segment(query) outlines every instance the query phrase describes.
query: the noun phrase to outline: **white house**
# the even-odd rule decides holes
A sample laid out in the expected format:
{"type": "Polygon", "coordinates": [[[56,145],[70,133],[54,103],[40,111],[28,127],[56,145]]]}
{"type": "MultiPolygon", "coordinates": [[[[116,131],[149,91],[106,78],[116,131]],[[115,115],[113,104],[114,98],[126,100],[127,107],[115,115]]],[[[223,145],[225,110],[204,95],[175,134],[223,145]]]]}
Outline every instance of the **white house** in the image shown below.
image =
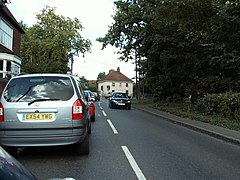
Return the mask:
{"type": "Polygon", "coordinates": [[[120,68],[118,66],[117,71],[111,70],[109,72],[102,80],[98,82],[98,90],[101,94],[102,97],[107,97],[111,96],[111,93],[117,91],[125,92],[130,96],[132,97],[133,95],[133,88],[134,82],[130,79],[120,72],[120,68]]]}

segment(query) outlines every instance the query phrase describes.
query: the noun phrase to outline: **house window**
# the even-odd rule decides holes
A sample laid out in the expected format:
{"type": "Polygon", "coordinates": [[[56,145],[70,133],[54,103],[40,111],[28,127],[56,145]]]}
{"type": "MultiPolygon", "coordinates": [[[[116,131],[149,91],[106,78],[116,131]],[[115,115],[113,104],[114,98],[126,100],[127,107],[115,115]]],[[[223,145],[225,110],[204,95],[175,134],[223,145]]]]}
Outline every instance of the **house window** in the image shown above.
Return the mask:
{"type": "Polygon", "coordinates": [[[126,87],[128,87],[128,83],[126,83],[126,87]]]}
{"type": "Polygon", "coordinates": [[[0,70],[3,70],[3,60],[0,60],[0,70]]]}
{"type": "Polygon", "coordinates": [[[101,86],[101,91],[103,91],[103,86],[101,86]]]}
{"type": "Polygon", "coordinates": [[[1,19],[0,20],[0,43],[4,46],[11,50],[12,50],[13,36],[13,30],[6,22],[1,19]]]}
{"type": "Polygon", "coordinates": [[[108,92],[110,90],[110,86],[108,84],[107,88],[108,92]]]}
{"type": "Polygon", "coordinates": [[[7,61],[7,66],[6,71],[11,71],[11,61],[7,61]]]}
{"type": "Polygon", "coordinates": [[[114,81],[112,84],[113,88],[115,85],[114,81]]]}
{"type": "Polygon", "coordinates": [[[119,83],[119,87],[123,86],[122,85],[122,83],[119,83]]]}

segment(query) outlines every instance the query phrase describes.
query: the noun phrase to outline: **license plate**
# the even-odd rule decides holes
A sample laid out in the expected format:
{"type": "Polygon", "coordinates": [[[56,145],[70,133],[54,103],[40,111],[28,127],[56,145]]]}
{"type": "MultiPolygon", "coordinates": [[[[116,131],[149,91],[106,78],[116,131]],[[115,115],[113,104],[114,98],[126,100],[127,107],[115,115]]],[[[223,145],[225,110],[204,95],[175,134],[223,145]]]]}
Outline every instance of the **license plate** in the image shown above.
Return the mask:
{"type": "Polygon", "coordinates": [[[29,114],[25,114],[23,117],[23,120],[29,121],[30,120],[53,120],[53,114],[51,113],[27,113],[29,114]]]}
{"type": "Polygon", "coordinates": [[[123,105],[124,107],[125,103],[118,103],[118,105],[123,105]]]}

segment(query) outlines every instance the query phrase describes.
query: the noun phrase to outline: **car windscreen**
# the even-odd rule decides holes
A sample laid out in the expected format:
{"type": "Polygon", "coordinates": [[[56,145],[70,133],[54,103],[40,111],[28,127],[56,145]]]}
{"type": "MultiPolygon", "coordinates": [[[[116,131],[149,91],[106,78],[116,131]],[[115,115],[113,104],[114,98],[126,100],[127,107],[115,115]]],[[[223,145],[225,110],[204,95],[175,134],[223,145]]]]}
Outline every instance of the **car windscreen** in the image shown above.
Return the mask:
{"type": "Polygon", "coordinates": [[[126,93],[117,93],[113,95],[115,96],[113,97],[118,98],[127,98],[128,97],[126,93]]]}
{"type": "Polygon", "coordinates": [[[7,86],[4,92],[4,98],[9,102],[30,102],[39,99],[47,99],[60,100],[64,101],[68,100],[73,96],[74,92],[71,81],[68,77],[62,77],[44,76],[41,76],[37,77],[27,77],[12,79],[8,85],[7,86]]]}

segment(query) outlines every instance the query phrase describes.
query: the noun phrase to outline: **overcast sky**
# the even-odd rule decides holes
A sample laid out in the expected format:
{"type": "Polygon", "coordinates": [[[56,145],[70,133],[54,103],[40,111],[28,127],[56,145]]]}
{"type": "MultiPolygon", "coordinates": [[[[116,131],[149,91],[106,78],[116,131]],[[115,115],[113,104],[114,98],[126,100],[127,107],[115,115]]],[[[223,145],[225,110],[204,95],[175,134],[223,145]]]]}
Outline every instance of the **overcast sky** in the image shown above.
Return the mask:
{"type": "Polygon", "coordinates": [[[114,47],[110,46],[103,50],[101,50],[101,44],[95,40],[99,37],[104,37],[108,30],[108,26],[113,23],[112,16],[114,12],[114,0],[49,0],[11,0],[11,3],[7,5],[13,15],[19,22],[22,21],[29,26],[36,23],[36,13],[39,13],[47,4],[51,7],[56,7],[56,14],[72,18],[78,18],[81,22],[84,28],[81,34],[83,38],[91,40],[92,44],[92,52],[86,54],[84,58],[82,57],[74,57],[74,62],[73,73],[82,76],[89,80],[95,80],[100,72],[108,73],[110,69],[117,70],[117,67],[120,67],[120,71],[130,79],[135,76],[134,66],[136,66],[131,62],[125,63],[118,60],[119,55],[116,54],[117,51],[114,47]]]}

